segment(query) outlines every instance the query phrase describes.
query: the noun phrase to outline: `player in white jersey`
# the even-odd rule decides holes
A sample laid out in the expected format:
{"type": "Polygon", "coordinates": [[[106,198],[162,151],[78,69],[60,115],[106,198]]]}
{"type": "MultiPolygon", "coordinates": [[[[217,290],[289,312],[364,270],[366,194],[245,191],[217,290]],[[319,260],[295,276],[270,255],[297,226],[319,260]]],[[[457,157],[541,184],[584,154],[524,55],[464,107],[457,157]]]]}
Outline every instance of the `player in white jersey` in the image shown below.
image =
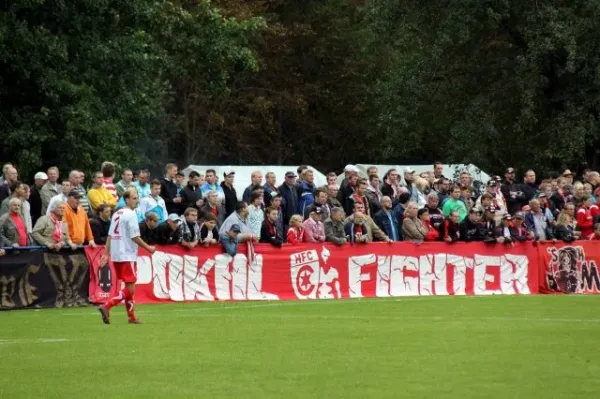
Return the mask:
{"type": "Polygon", "coordinates": [[[139,226],[135,209],[139,201],[138,195],[135,190],[127,190],[123,196],[127,205],[115,213],[112,218],[104,254],[99,265],[104,265],[110,258],[113,263],[117,278],[125,283],[125,287],[116,297],[112,298],[104,305],[98,306],[104,324],[110,324],[109,313],[111,308],[124,300],[129,321],[132,324],[142,324],[134,315],[134,294],[136,278],[136,266],[138,245],[151,253],[155,253],[155,248],[144,242],[140,236],[139,226]]]}

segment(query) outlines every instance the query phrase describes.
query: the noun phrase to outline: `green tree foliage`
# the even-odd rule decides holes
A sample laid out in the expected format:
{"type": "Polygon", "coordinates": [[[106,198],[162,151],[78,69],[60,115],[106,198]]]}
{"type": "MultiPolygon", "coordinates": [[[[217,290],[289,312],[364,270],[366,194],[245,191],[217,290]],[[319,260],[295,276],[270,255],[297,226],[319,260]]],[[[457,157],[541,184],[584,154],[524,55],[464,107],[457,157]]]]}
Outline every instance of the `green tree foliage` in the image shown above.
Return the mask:
{"type": "Polygon", "coordinates": [[[373,139],[379,139],[380,154],[388,159],[402,157],[419,158],[425,149],[431,159],[440,159],[451,162],[472,162],[489,171],[500,171],[504,166],[534,167],[545,171],[567,166],[577,167],[587,160],[597,168],[599,91],[600,32],[597,28],[600,6],[597,1],[468,1],[448,2],[438,1],[418,2],[393,0],[389,1],[374,1],[367,7],[378,53],[387,63],[373,91],[374,120],[377,127],[373,139]]]}
{"type": "Polygon", "coordinates": [[[54,163],[62,167],[78,167],[87,170],[98,168],[101,161],[109,159],[127,166],[138,157],[133,144],[144,144],[147,131],[166,118],[178,84],[184,76],[202,77],[202,90],[215,93],[226,88],[228,71],[235,66],[241,69],[252,67],[253,59],[248,49],[243,46],[257,22],[243,24],[221,17],[207,1],[181,2],[133,0],[17,0],[5,2],[0,8],[0,132],[2,138],[0,159],[16,162],[23,175],[54,163]]]}

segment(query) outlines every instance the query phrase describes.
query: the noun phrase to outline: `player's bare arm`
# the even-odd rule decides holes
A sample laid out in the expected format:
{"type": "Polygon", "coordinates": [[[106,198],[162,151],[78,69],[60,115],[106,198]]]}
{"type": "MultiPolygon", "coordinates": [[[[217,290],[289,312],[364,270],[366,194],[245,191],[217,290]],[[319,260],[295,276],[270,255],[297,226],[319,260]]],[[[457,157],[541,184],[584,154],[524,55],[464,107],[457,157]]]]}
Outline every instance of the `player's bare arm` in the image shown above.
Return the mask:
{"type": "Polygon", "coordinates": [[[139,246],[145,249],[152,254],[156,251],[156,248],[153,246],[148,245],[145,241],[138,236],[139,237],[133,237],[132,240],[134,242],[139,246]]]}

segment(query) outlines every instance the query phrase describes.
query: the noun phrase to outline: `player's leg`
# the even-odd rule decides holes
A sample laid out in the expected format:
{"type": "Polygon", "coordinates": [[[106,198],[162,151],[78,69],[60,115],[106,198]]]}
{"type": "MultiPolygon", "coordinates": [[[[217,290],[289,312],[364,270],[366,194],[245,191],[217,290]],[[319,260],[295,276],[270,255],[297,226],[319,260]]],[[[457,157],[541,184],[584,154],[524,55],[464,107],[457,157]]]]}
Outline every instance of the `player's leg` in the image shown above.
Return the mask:
{"type": "Polygon", "coordinates": [[[142,324],[135,316],[134,308],[135,308],[134,302],[135,282],[137,281],[136,270],[136,262],[129,262],[129,268],[125,267],[123,270],[123,280],[125,283],[125,306],[128,318],[130,323],[137,324],[142,324]]]}
{"type": "MultiPolygon", "coordinates": [[[[118,294],[114,297],[109,299],[104,305],[99,305],[98,309],[101,314],[103,322],[106,324],[110,324],[110,309],[115,306],[122,302],[126,298],[127,294],[126,289],[120,290],[118,294]]],[[[114,268],[117,279],[117,281],[121,281],[123,278],[123,272],[124,266],[128,266],[129,262],[113,262],[114,268]]]]}

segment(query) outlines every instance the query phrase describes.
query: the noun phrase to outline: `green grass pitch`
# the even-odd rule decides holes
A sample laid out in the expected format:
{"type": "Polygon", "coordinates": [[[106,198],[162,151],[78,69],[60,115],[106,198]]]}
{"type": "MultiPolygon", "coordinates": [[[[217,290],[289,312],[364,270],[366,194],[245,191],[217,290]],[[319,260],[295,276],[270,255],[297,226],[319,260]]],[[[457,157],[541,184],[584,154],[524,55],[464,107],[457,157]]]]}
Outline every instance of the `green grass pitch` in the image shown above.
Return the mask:
{"type": "Polygon", "coordinates": [[[600,314],[600,296],[492,296],[479,297],[397,298],[329,301],[178,304],[137,306],[137,314],[146,324],[128,326],[123,306],[112,309],[110,326],[103,324],[95,308],[33,310],[0,312],[0,398],[429,398],[600,398],[600,314]]]}

